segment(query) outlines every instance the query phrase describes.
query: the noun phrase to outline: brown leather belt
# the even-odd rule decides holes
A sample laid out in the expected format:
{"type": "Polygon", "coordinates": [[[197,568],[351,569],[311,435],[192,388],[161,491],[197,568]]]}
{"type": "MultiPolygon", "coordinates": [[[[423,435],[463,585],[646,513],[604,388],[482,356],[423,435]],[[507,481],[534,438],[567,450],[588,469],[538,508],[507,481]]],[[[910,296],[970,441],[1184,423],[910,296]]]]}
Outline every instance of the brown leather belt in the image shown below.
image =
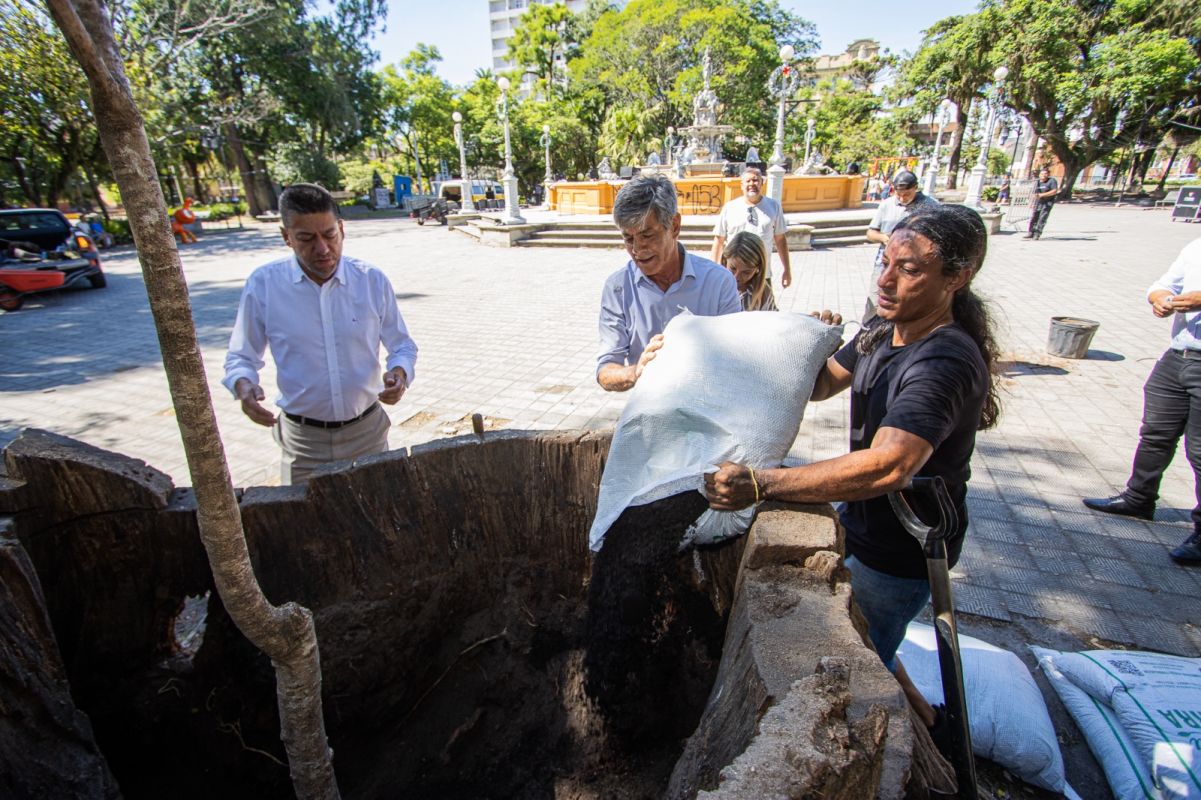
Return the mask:
{"type": "Polygon", "coordinates": [[[325,421],[309,418],[303,416],[290,413],[285,411],[283,415],[292,421],[303,425],[325,429],[336,429],[347,426],[362,420],[374,411],[379,407],[379,403],[374,403],[363,412],[354,418],[342,421],[325,421]]]}

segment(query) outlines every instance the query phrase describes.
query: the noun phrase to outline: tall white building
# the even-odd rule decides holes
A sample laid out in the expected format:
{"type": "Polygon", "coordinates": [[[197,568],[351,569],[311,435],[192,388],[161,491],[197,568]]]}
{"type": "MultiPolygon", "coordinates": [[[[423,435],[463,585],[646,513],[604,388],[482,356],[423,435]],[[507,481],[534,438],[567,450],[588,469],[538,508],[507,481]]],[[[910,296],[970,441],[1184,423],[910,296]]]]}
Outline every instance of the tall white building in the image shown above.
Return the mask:
{"type": "Polygon", "coordinates": [[[587,4],[587,0],[488,0],[492,48],[492,68],[494,72],[511,69],[513,65],[506,57],[508,48],[508,41],[512,33],[517,26],[519,18],[529,6],[537,4],[551,5],[557,2],[564,2],[569,10],[576,13],[582,12],[587,4]]]}

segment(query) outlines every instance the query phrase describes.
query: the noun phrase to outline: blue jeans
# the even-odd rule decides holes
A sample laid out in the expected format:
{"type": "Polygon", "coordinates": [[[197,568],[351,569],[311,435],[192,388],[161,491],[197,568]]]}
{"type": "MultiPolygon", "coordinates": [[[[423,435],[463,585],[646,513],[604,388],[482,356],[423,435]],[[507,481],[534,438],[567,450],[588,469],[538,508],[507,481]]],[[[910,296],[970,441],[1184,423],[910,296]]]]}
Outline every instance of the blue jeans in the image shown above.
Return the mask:
{"type": "Polygon", "coordinates": [[[869,567],[851,556],[845,560],[845,566],[851,571],[853,599],[868,623],[869,638],[887,669],[894,673],[896,668],[896,652],[904,638],[908,625],[922,610],[931,597],[928,580],[892,576],[869,567]]]}

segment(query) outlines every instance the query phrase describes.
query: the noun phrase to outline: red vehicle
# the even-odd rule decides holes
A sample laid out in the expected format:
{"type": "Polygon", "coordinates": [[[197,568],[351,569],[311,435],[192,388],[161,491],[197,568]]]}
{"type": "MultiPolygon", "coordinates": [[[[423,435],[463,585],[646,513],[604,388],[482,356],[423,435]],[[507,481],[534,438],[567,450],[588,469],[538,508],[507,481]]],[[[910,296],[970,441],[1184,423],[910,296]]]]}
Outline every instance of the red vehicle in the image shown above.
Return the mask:
{"type": "Polygon", "coordinates": [[[83,285],[101,289],[107,284],[101,266],[98,250],[91,237],[74,229],[62,213],[52,209],[0,210],[0,309],[11,311],[19,309],[26,294],[83,285]]]}

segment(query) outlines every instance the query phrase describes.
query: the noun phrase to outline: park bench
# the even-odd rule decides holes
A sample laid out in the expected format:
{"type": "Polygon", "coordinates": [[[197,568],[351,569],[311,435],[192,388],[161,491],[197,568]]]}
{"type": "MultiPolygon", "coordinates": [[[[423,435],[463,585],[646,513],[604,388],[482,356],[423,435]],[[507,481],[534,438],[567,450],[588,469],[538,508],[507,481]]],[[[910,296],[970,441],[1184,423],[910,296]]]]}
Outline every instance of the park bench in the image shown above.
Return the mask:
{"type": "Polygon", "coordinates": [[[1163,206],[1175,206],[1180,193],[1179,188],[1168,192],[1163,199],[1154,202],[1154,207],[1157,208],[1163,206]]]}

